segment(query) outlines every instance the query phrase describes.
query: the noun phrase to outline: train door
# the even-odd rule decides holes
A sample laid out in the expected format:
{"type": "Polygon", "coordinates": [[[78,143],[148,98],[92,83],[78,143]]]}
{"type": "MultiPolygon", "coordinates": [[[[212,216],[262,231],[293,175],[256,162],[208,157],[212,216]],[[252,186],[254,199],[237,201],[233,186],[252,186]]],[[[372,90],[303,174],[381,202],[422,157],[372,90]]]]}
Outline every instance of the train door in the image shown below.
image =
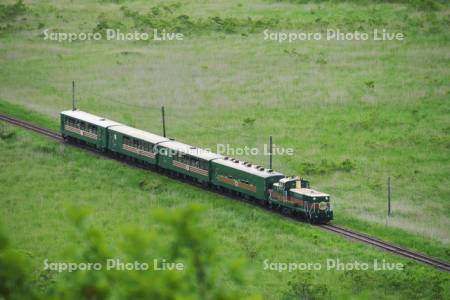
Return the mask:
{"type": "Polygon", "coordinates": [[[112,147],[113,149],[117,149],[119,145],[117,144],[119,144],[118,140],[118,136],[117,133],[113,133],[112,136],[112,142],[111,140],[112,147]]]}

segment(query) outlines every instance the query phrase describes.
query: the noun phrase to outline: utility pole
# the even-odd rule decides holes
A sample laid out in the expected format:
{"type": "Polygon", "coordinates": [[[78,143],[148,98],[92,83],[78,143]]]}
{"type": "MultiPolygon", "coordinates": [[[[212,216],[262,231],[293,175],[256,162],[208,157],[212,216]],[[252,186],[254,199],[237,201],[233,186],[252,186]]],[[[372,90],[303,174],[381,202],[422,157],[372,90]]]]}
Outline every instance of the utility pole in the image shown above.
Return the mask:
{"type": "Polygon", "coordinates": [[[75,81],[72,81],[72,110],[74,111],[76,110],[75,101],[75,81]]]}
{"type": "Polygon", "coordinates": [[[388,183],[387,181],[388,185],[388,216],[392,215],[391,214],[391,180],[389,175],[388,179],[388,183]]]}
{"type": "Polygon", "coordinates": [[[270,136],[269,143],[269,169],[272,169],[272,159],[273,149],[272,136],[270,136]]]}
{"type": "Polygon", "coordinates": [[[164,106],[161,106],[162,123],[163,129],[163,137],[166,137],[165,119],[165,113],[164,106]]]}

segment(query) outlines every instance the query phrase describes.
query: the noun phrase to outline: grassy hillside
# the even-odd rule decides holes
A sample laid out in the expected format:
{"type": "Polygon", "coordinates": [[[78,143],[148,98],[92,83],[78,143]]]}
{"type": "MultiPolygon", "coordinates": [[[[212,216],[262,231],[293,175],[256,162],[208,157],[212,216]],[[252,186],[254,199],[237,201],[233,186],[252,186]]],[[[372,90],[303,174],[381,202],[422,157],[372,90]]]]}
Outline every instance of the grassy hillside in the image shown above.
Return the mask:
{"type": "MultiPolygon", "coordinates": [[[[449,292],[445,282],[450,280],[449,275],[433,269],[342,238],[305,224],[294,222],[256,207],[245,204],[145,171],[131,168],[114,161],[103,159],[74,148],[62,145],[26,131],[3,125],[2,134],[0,141],[2,152],[0,160],[1,169],[1,218],[9,232],[14,233],[11,237],[19,251],[28,255],[33,263],[38,277],[41,272],[44,259],[51,261],[64,261],[65,250],[73,243],[68,237],[73,230],[67,220],[66,210],[70,207],[91,207],[95,224],[100,227],[109,243],[117,242],[125,224],[133,224],[143,228],[160,228],[159,223],[149,216],[157,208],[175,209],[194,203],[206,207],[200,225],[213,232],[215,238],[221,246],[218,255],[224,258],[246,258],[245,266],[247,281],[245,293],[259,294],[268,299],[290,298],[302,294],[302,290],[313,290],[311,296],[322,298],[347,298],[353,294],[361,298],[374,297],[391,299],[418,297],[445,297],[449,292]],[[349,262],[355,261],[372,263],[374,259],[391,263],[399,262],[405,265],[405,271],[346,271],[278,272],[264,269],[264,261],[277,262],[301,262],[324,263],[328,258],[349,262]]],[[[230,289],[237,288],[228,283],[230,289]]]]}
{"type": "MultiPolygon", "coordinates": [[[[229,1],[137,1],[24,1],[22,5],[9,0],[0,6],[0,111],[26,118],[55,129],[59,112],[70,107],[71,81],[76,79],[78,106],[82,109],[156,133],[161,132],[159,108],[165,104],[168,135],[178,140],[214,150],[218,144],[228,144],[232,147],[256,147],[261,149],[272,134],[277,145],[294,149],[294,156],[274,156],[274,168],[289,175],[300,175],[310,179],[314,188],[331,194],[335,215],[335,222],[450,261],[450,205],[448,200],[450,193],[450,48],[449,43],[450,7],[446,1],[229,1]],[[405,34],[405,41],[299,41],[291,43],[264,40],[263,30],[290,32],[323,32],[328,28],[365,32],[383,28],[405,34]],[[156,29],[184,33],[184,41],[75,41],[71,43],[44,40],[44,29],[54,32],[105,32],[106,27],[128,31],[152,32],[156,29]],[[389,175],[392,180],[392,217],[386,217],[386,182],[389,175]]],[[[162,196],[153,190],[139,191],[140,171],[116,170],[124,173],[116,183],[129,192],[94,190],[82,197],[76,190],[84,181],[79,178],[81,169],[91,177],[114,182],[114,178],[100,174],[96,168],[76,167],[73,174],[76,184],[67,191],[56,190],[37,192],[44,182],[17,181],[25,174],[27,159],[21,165],[12,163],[18,147],[28,141],[42,145],[26,149],[28,157],[36,157],[49,165],[48,173],[60,169],[60,148],[46,151],[48,143],[19,132],[19,139],[4,142],[0,152],[3,157],[2,164],[15,174],[10,184],[0,186],[8,192],[1,207],[9,228],[21,229],[15,238],[19,244],[29,239],[25,233],[36,234],[32,254],[41,257],[55,237],[49,229],[50,223],[38,226],[27,225],[21,218],[36,214],[36,209],[23,208],[23,215],[11,207],[28,195],[33,206],[43,202],[56,215],[63,210],[54,203],[79,201],[104,206],[103,221],[107,230],[115,231],[115,220],[123,214],[121,221],[146,219],[138,212],[121,213],[123,207],[146,207],[162,196]]],[[[239,203],[229,203],[230,211],[242,215],[235,227],[271,226],[301,230],[300,234],[312,235],[312,229],[305,225],[298,226],[265,213],[261,224],[250,224],[255,209],[239,203]]],[[[205,222],[218,222],[213,227],[218,234],[227,237],[231,248],[243,244],[237,235],[227,235],[227,216],[217,217],[212,209],[205,222]]],[[[175,191],[163,203],[178,206],[186,186],[158,179],[175,191]]],[[[250,238],[248,245],[261,245],[250,250],[259,254],[276,232],[265,232],[250,238]]],[[[194,190],[189,198],[210,206],[225,199],[194,190]]],[[[265,283],[270,284],[262,294],[274,297],[283,293],[275,287],[275,274],[266,275],[265,283]]],[[[74,154],[64,161],[69,166],[83,162],[85,167],[93,162],[89,156],[74,154]]],[[[268,157],[259,155],[237,157],[268,166],[268,157]]],[[[334,294],[340,295],[330,274],[323,274],[334,294]]],[[[299,259],[295,252],[285,252],[283,259],[299,259]]],[[[346,247],[359,247],[344,243],[332,251],[346,251],[346,247]]],[[[58,223],[61,243],[66,226],[58,223]]],[[[94,159],[95,164],[106,164],[107,170],[112,163],[94,159]]],[[[41,221],[57,222],[44,214],[41,221]]]]}

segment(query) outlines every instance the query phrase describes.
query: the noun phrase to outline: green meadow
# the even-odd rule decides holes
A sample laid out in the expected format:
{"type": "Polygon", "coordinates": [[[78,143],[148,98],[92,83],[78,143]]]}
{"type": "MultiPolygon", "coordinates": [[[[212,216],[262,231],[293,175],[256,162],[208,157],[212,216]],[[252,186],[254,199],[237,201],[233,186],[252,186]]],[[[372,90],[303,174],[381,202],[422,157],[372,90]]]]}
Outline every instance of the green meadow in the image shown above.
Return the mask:
{"type": "MultiPolygon", "coordinates": [[[[218,277],[227,290],[238,292],[244,296],[259,295],[264,299],[290,299],[297,298],[322,299],[375,298],[396,299],[427,298],[434,299],[445,298],[449,293],[448,287],[449,275],[440,271],[343,238],[310,225],[288,220],[283,217],[253,205],[242,203],[154,173],[129,167],[118,162],[101,158],[70,146],[64,146],[29,132],[9,126],[3,126],[0,142],[2,153],[1,161],[1,218],[14,246],[31,262],[32,277],[42,287],[49,289],[54,281],[64,274],[55,272],[51,275],[42,270],[46,259],[50,262],[71,261],[67,259],[70,248],[79,250],[81,243],[72,238],[76,229],[71,224],[68,211],[73,208],[90,208],[92,221],[101,231],[108,244],[118,245],[131,225],[146,230],[164,231],[164,227],[152,217],[152,212],[162,208],[166,214],[171,215],[178,209],[195,204],[203,207],[199,226],[213,235],[204,237],[217,244],[216,263],[232,260],[242,260],[244,284],[238,285],[222,274],[218,277]],[[320,265],[321,270],[282,272],[269,264],[302,262],[320,265]],[[327,270],[327,259],[348,263],[356,262],[367,263],[370,269],[366,271],[337,269],[333,267],[327,270]],[[373,270],[375,259],[380,267],[382,263],[402,264],[404,269],[399,271],[373,270]]],[[[67,277],[72,280],[73,273],[68,273],[67,277]]],[[[168,238],[161,236],[162,242],[168,238]]]]}
{"type": "MultiPolygon", "coordinates": [[[[0,6],[0,111],[58,130],[58,113],[71,107],[71,82],[75,79],[77,104],[80,109],[156,133],[161,133],[160,106],[165,105],[168,136],[190,144],[215,150],[218,144],[263,149],[271,134],[277,147],[294,149],[294,155],[275,155],[273,168],[286,174],[308,178],[314,188],[330,194],[335,215],[333,222],[450,261],[450,48],[449,44],[450,6],[444,1],[277,1],[263,0],[241,1],[118,1],[5,1],[0,6]],[[375,28],[404,33],[403,41],[341,41],[331,40],[282,42],[264,39],[264,32],[318,32],[325,35],[328,28],[372,33],[375,28]],[[183,34],[183,41],[129,41],[101,40],[62,42],[45,39],[45,32],[90,32],[105,35],[108,27],[127,32],[177,32],[183,34]],[[387,216],[387,177],[392,181],[392,216],[387,216]]],[[[1,220],[14,245],[29,256],[38,270],[44,258],[59,259],[70,241],[66,238],[71,227],[65,216],[67,207],[81,205],[93,208],[95,222],[112,241],[122,224],[132,223],[141,226],[158,226],[149,216],[153,208],[177,208],[196,203],[206,206],[200,222],[210,229],[220,245],[219,255],[245,257],[248,264],[247,294],[259,294],[266,298],[293,298],[307,284],[324,293],[313,294],[311,298],[447,298],[448,274],[349,241],[304,224],[293,222],[259,208],[216,195],[164,177],[93,156],[11,127],[4,127],[0,142],[1,220]],[[408,269],[403,272],[302,272],[288,273],[263,270],[265,258],[275,261],[324,261],[327,257],[364,261],[384,258],[405,263],[408,269]]],[[[235,156],[267,167],[269,159],[265,154],[235,156]]],[[[230,289],[241,289],[230,283],[230,289]]]]}

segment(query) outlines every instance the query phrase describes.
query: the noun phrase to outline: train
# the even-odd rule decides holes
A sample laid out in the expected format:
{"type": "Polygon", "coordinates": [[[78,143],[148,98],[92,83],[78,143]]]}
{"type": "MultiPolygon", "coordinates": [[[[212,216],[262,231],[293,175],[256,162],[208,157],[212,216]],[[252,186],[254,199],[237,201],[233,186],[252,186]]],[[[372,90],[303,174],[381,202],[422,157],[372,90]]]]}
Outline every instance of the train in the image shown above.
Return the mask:
{"type": "Polygon", "coordinates": [[[103,152],[107,152],[171,174],[176,176],[190,179],[203,185],[236,195],[259,203],[271,209],[280,211],[285,214],[303,218],[313,224],[321,224],[328,223],[334,218],[329,195],[312,189],[308,181],[298,176],[287,176],[282,173],[249,162],[218,154],[165,137],[122,124],[78,109],[60,112],[60,130],[62,137],[66,140],[87,145],[103,152]]]}

